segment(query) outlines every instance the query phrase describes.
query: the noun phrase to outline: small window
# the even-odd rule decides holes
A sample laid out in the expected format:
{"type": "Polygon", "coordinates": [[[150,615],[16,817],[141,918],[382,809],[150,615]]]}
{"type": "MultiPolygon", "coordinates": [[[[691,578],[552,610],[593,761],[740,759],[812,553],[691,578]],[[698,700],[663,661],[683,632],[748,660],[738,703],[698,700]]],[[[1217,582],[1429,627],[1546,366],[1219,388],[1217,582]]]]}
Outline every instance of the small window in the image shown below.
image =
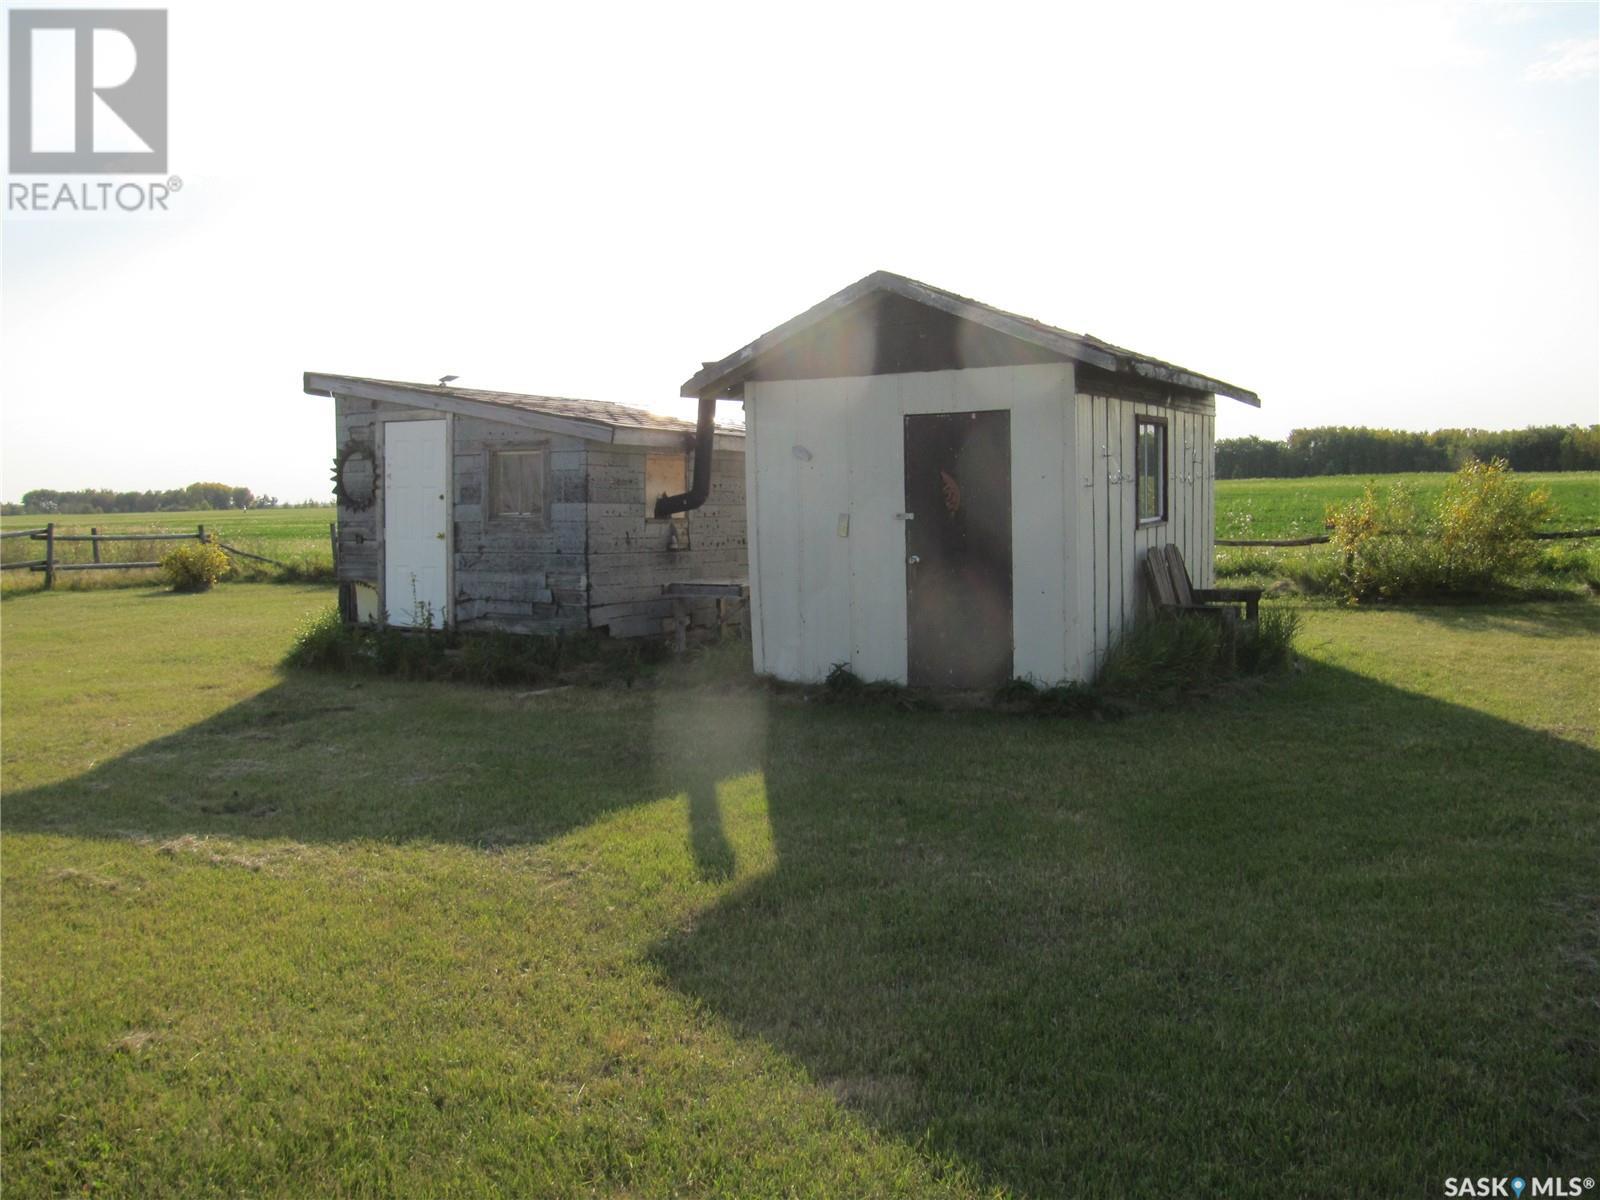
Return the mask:
{"type": "MultiPolygon", "coordinates": [[[[653,518],[657,499],[663,495],[678,495],[688,491],[688,452],[671,451],[647,454],[645,466],[645,515],[653,518]]],[[[688,514],[678,513],[675,517],[686,518],[688,514]]]]}
{"type": "Polygon", "coordinates": [[[1167,456],[1167,424],[1160,418],[1136,417],[1136,474],[1137,520],[1140,525],[1160,523],[1168,518],[1168,504],[1166,470],[1167,456]]]}
{"type": "Polygon", "coordinates": [[[542,449],[493,451],[490,456],[492,516],[542,520],[545,515],[545,453],[542,449]]]}

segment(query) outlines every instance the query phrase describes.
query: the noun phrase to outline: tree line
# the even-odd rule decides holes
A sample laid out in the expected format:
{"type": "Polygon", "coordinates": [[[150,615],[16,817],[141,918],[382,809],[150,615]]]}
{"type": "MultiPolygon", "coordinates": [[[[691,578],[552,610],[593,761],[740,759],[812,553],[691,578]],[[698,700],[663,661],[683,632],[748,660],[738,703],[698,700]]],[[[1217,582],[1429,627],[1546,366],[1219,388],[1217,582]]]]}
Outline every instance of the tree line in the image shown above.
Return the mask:
{"type": "Polygon", "coordinates": [[[1218,478],[1291,477],[1349,474],[1455,471],[1471,459],[1487,462],[1501,457],[1516,471],[1555,471],[1600,470],[1600,425],[1530,427],[1518,430],[1445,429],[1428,432],[1332,426],[1294,430],[1284,442],[1250,436],[1216,441],[1216,474],[1218,478]]]}
{"type": "Polygon", "coordinates": [[[68,490],[42,488],[23,493],[20,503],[6,502],[3,507],[3,515],[95,514],[227,510],[238,510],[279,507],[279,499],[269,495],[257,495],[248,488],[213,482],[196,482],[181,488],[142,491],[120,491],[92,488],[68,490]]]}

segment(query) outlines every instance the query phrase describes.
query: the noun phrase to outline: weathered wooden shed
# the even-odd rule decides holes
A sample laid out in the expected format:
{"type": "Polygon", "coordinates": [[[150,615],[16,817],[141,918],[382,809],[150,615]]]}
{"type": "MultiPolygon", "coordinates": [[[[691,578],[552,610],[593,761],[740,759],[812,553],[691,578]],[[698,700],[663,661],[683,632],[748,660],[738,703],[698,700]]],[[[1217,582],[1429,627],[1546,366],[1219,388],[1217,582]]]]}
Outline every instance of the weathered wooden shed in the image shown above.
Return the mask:
{"type": "MultiPolygon", "coordinates": [[[[539,634],[602,629],[617,637],[667,632],[673,609],[663,587],[688,581],[744,581],[747,572],[742,429],[736,426],[708,427],[706,472],[696,472],[696,423],[616,404],[307,372],[304,391],[334,398],[336,427],[337,571],[346,617],[402,625],[460,626],[539,634]],[[689,491],[703,491],[691,512],[682,502],[689,491]]],[[[714,600],[690,604],[690,617],[704,621],[716,608],[714,600]]]]}
{"type": "Polygon", "coordinates": [[[735,397],[744,401],[755,669],[788,680],[815,681],[841,662],[863,677],[932,686],[981,687],[1022,675],[1049,682],[1087,679],[1137,611],[1142,553],[1176,543],[1200,586],[1210,585],[1212,572],[1215,396],[1259,405],[1255,393],[1187,369],[1000,310],[891,273],[872,274],[694,375],[681,390],[706,402],[735,397]]]}

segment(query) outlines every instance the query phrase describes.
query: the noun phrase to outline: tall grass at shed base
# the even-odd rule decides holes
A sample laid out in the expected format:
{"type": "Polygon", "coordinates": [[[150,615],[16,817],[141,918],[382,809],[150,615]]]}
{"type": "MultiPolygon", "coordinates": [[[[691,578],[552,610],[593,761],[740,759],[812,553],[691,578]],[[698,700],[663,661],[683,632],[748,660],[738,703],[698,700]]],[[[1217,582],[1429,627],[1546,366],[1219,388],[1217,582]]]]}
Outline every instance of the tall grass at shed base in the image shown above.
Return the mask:
{"type": "Polygon", "coordinates": [[[996,691],[995,705],[1005,710],[1064,716],[1116,716],[1151,707],[1163,707],[1229,683],[1287,673],[1294,663],[1293,645],[1302,623],[1299,612],[1280,608],[1263,609],[1257,622],[1239,624],[1228,630],[1218,620],[1197,615],[1156,613],[1148,615],[1127,632],[1108,653],[1093,683],[1073,682],[1046,687],[1028,679],[1013,679],[996,691]]]}
{"type": "MultiPolygon", "coordinates": [[[[516,634],[493,630],[472,632],[450,629],[413,629],[384,625],[347,625],[333,606],[302,623],[283,662],[288,667],[312,670],[354,672],[419,681],[445,681],[493,687],[531,687],[570,682],[622,683],[630,686],[667,659],[671,652],[663,640],[616,639],[595,632],[555,635],[516,634]]],[[[727,674],[723,667],[703,667],[705,678],[727,674]]]]}

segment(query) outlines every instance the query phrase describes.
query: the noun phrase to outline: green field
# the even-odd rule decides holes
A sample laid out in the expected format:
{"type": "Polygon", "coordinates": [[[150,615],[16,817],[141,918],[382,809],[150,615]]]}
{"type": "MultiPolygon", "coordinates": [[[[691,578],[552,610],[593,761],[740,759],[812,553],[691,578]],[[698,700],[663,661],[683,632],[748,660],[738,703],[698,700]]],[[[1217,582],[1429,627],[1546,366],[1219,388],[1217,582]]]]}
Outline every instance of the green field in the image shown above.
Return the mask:
{"type": "MultiPolygon", "coordinates": [[[[337,518],[334,508],[281,508],[238,511],[206,511],[93,515],[65,515],[54,518],[35,516],[0,517],[0,530],[38,529],[53,518],[58,533],[88,534],[93,527],[104,533],[194,533],[202,525],[220,540],[245,551],[310,569],[318,564],[331,569],[332,553],[328,525],[337,518]]],[[[155,561],[171,543],[128,541],[101,543],[101,561],[155,561]]],[[[150,578],[149,572],[87,572],[61,576],[60,586],[137,586],[150,578]]],[[[0,562],[38,561],[44,557],[43,543],[25,538],[0,540],[0,562]]],[[[18,569],[6,573],[2,582],[9,593],[43,586],[39,574],[18,569]]],[[[93,557],[90,543],[62,543],[57,545],[57,562],[89,562],[93,557]]]]}
{"type": "Polygon", "coordinates": [[[4,605],[3,1142],[7,1196],[906,1196],[1437,1195],[1451,1174],[1592,1174],[1597,1059],[1595,863],[1600,860],[1595,697],[1600,608],[1592,603],[1391,611],[1306,609],[1305,671],[1262,691],[1114,723],[828,706],[748,688],[580,688],[540,695],[278,671],[295,625],[330,602],[329,589],[237,584],[195,597],[132,589],[18,596],[4,605]]]}
{"type": "MultiPolygon", "coordinates": [[[[1289,479],[1218,480],[1217,485],[1216,537],[1223,539],[1283,539],[1324,535],[1326,507],[1358,498],[1370,483],[1383,488],[1403,479],[1426,503],[1435,500],[1451,476],[1440,472],[1372,476],[1336,476],[1289,479]]],[[[1327,545],[1302,548],[1216,548],[1216,575],[1231,585],[1302,588],[1308,578],[1317,576],[1333,551],[1327,545]]],[[[1534,595],[1586,594],[1600,582],[1600,539],[1562,539],[1542,542],[1532,575],[1508,583],[1513,587],[1534,595]]],[[[1517,479],[1549,490],[1556,511],[1546,528],[1565,530],[1600,528],[1600,472],[1522,473],[1517,479]]]]}
{"type": "MultiPolygon", "coordinates": [[[[1282,539],[1324,534],[1326,507],[1359,498],[1368,483],[1386,486],[1403,479],[1426,501],[1437,497],[1451,476],[1447,473],[1413,473],[1374,476],[1354,475],[1282,479],[1217,480],[1216,488],[1216,537],[1226,539],[1282,539]]],[[[1520,473],[1517,479],[1549,491],[1557,509],[1550,529],[1600,528],[1600,472],[1520,473]]]]}
{"type": "Polygon", "coordinates": [[[47,520],[53,520],[58,529],[87,533],[91,525],[105,532],[191,532],[200,524],[219,533],[224,540],[242,539],[285,546],[304,546],[314,542],[326,544],[328,525],[337,516],[334,508],[281,508],[238,511],[193,511],[189,512],[43,516],[7,516],[0,519],[0,529],[6,530],[42,528],[47,520]]]}

